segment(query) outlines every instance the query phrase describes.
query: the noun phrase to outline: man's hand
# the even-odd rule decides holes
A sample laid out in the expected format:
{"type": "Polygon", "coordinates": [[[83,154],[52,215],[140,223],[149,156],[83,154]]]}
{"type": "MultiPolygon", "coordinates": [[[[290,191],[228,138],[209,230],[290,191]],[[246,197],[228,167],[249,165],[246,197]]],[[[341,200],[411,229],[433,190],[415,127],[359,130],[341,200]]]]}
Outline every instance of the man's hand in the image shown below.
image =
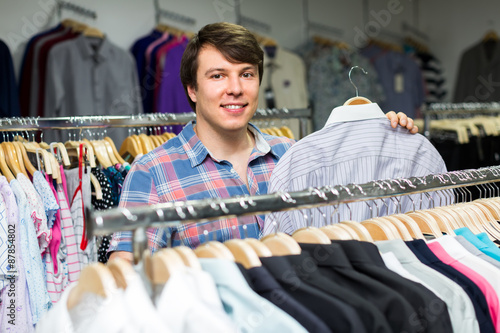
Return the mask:
{"type": "Polygon", "coordinates": [[[131,264],[133,264],[133,255],[131,252],[123,251],[115,251],[111,253],[108,261],[110,261],[116,258],[121,258],[127,261],[131,264]]]}
{"type": "Polygon", "coordinates": [[[397,113],[393,111],[389,111],[391,112],[386,113],[387,118],[391,121],[391,125],[394,129],[395,128],[399,125],[406,128],[410,131],[410,133],[414,134],[418,133],[418,127],[414,125],[413,119],[408,117],[404,113],[400,112],[396,114],[397,113]]]}

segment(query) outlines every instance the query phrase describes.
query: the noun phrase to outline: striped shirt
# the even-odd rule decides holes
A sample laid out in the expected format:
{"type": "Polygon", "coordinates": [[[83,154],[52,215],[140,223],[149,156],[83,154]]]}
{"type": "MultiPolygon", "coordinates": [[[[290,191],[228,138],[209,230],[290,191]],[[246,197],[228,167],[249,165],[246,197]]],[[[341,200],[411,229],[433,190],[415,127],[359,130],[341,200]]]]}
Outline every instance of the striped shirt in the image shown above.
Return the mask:
{"type": "MultiPolygon", "coordinates": [[[[289,192],[305,190],[309,187],[319,187],[329,185],[345,185],[353,183],[361,184],[374,180],[392,179],[400,177],[423,176],[430,174],[446,172],[446,167],[442,158],[430,142],[420,134],[409,134],[408,130],[400,126],[395,129],[391,127],[390,122],[376,103],[351,106],[342,106],[334,109],[324,128],[300,140],[283,156],[275,168],[270,180],[269,192],[285,191],[289,192]]],[[[281,231],[290,234],[298,229],[309,225],[318,227],[344,220],[361,221],[372,217],[395,213],[395,203],[388,199],[383,204],[380,200],[368,203],[362,202],[342,205],[336,211],[334,205],[307,210],[298,210],[273,213],[266,217],[263,230],[264,235],[277,231],[281,231]]],[[[402,212],[413,210],[413,201],[418,210],[422,201],[424,206],[430,204],[424,195],[420,202],[420,194],[411,200],[406,197],[401,199],[402,212]]],[[[398,186],[392,182],[391,187],[398,186]]]]}
{"type": "MultiPolygon", "coordinates": [[[[262,133],[251,123],[248,127],[255,137],[255,146],[248,160],[247,176],[249,189],[229,162],[224,160],[217,160],[195,135],[192,122],[185,126],[179,135],[139,159],[133,166],[126,178],[124,183],[119,206],[127,208],[168,202],[212,198],[226,198],[242,195],[256,195],[268,193],[268,183],[274,167],[280,158],[295,141],[282,137],[276,137],[262,133]]],[[[225,219],[203,223],[187,224],[174,228],[151,228],[147,231],[149,248],[153,251],[166,246],[170,239],[174,246],[185,245],[194,248],[201,243],[212,240],[224,241],[233,238],[258,237],[263,221],[263,216],[248,216],[237,218],[225,219]]],[[[118,232],[113,235],[109,251],[132,251],[131,232],[118,232]]]]}

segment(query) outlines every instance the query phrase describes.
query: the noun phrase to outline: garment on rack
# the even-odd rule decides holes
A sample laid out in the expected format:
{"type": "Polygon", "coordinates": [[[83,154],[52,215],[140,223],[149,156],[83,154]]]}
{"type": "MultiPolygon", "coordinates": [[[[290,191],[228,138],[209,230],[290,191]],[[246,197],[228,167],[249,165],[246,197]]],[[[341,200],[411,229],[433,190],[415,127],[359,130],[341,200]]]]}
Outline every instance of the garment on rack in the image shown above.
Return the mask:
{"type": "Polygon", "coordinates": [[[462,236],[455,236],[455,240],[460,243],[460,245],[470,253],[475,256],[491,264],[499,269],[500,269],[500,262],[490,257],[482,252],[476,247],[468,241],[462,236]]]}
{"type": "Polygon", "coordinates": [[[482,252],[495,260],[500,261],[500,250],[497,246],[492,247],[487,245],[479,239],[477,235],[473,234],[468,228],[461,228],[454,230],[458,236],[462,236],[473,245],[482,252]]]}
{"type": "Polygon", "coordinates": [[[449,278],[456,283],[466,292],[472,303],[479,326],[481,332],[495,332],[495,328],[489,312],[488,305],[485,296],[477,285],[465,275],[452,267],[445,264],[431,251],[423,240],[413,240],[415,241],[405,242],[409,248],[417,257],[422,263],[449,278]]]}
{"type": "Polygon", "coordinates": [[[0,73],[3,73],[0,76],[0,117],[19,117],[20,115],[19,97],[15,74],[14,72],[12,56],[8,47],[1,39],[0,42],[0,73]]]}
{"type": "MultiPolygon", "coordinates": [[[[263,134],[254,125],[248,125],[255,138],[256,146],[251,153],[247,174],[250,191],[228,161],[220,161],[213,157],[196,135],[193,129],[193,123],[188,123],[179,135],[144,156],[134,164],[125,181],[121,197],[120,207],[128,208],[146,204],[150,205],[164,202],[210,198],[226,198],[237,195],[251,195],[268,193],[267,184],[273,168],[278,160],[293,143],[290,139],[278,138],[263,134]]],[[[209,239],[216,239],[221,241],[244,236],[258,238],[262,216],[249,216],[199,224],[187,224],[174,228],[165,229],[172,237],[174,246],[182,244],[193,248],[209,239]],[[204,230],[208,231],[208,237],[203,234],[204,230]],[[247,229],[243,230],[245,224],[247,229]]],[[[131,232],[119,232],[114,234],[109,251],[132,251],[131,232]]],[[[167,235],[163,230],[150,228],[147,232],[149,248],[153,251],[167,246],[167,235]]]]}
{"type": "Polygon", "coordinates": [[[336,288],[327,292],[318,288],[307,277],[308,273],[313,273],[318,271],[312,269],[305,272],[304,269],[296,270],[295,267],[302,267],[301,265],[295,266],[286,257],[278,256],[273,257],[264,257],[260,258],[263,266],[271,273],[276,280],[289,294],[324,321],[332,331],[353,332],[390,331],[386,323],[376,323],[375,319],[371,316],[365,305],[364,300],[355,294],[351,294],[344,290],[336,288]],[[345,295],[346,299],[341,296],[345,295]],[[335,312],[335,316],[331,315],[335,312]]]}
{"type": "Polygon", "coordinates": [[[311,258],[316,264],[320,273],[342,287],[358,293],[377,307],[384,315],[393,332],[419,332],[424,328],[423,324],[417,316],[417,312],[413,306],[399,294],[383,284],[360,273],[355,271],[350,263],[341,246],[337,244],[326,245],[320,244],[311,244],[299,243],[302,250],[310,254],[311,258]]]}
{"type": "Polygon", "coordinates": [[[7,220],[8,237],[1,240],[7,244],[8,262],[12,271],[16,271],[17,275],[11,274],[8,278],[8,282],[0,292],[0,296],[2,300],[0,311],[1,316],[0,320],[0,330],[6,332],[33,332],[32,316],[29,303],[27,283],[25,273],[24,261],[27,259],[23,257],[21,249],[21,233],[19,223],[19,211],[15,196],[5,177],[1,175],[0,180],[0,192],[6,207],[4,218],[7,220]]]}
{"type": "Polygon", "coordinates": [[[255,292],[283,310],[298,321],[308,332],[314,333],[325,332],[323,333],[332,332],[322,320],[299,302],[291,297],[278,283],[264,266],[260,266],[247,269],[238,264],[239,269],[243,272],[250,286],[255,292]]]}
{"type": "Polygon", "coordinates": [[[408,116],[412,118],[416,118],[419,109],[424,102],[425,96],[422,74],[420,69],[415,61],[407,55],[397,52],[384,50],[373,44],[372,44],[360,50],[361,54],[368,58],[375,68],[378,74],[379,79],[383,87],[386,99],[380,103],[383,110],[395,110],[399,112],[403,112],[408,116]]]}
{"type": "MultiPolygon", "coordinates": [[[[59,43],[50,50],[47,62],[47,72],[45,86],[45,100],[44,104],[45,116],[105,115],[126,115],[142,113],[142,107],[137,91],[138,82],[137,75],[132,57],[128,52],[119,48],[106,38],[102,39],[94,39],[81,35],[76,38],[59,43]]],[[[117,141],[122,141],[126,135],[124,129],[113,129],[107,133],[117,141]]],[[[45,139],[49,142],[61,140],[52,131],[47,133],[45,139]]]]}
{"type": "Polygon", "coordinates": [[[438,103],[443,101],[447,94],[447,91],[444,86],[446,81],[443,72],[443,68],[441,63],[431,52],[416,52],[414,59],[415,59],[421,70],[425,85],[425,103],[428,105],[432,103],[438,103]]]}
{"type": "Polygon", "coordinates": [[[172,332],[198,332],[202,331],[213,332],[228,332],[240,331],[235,327],[235,323],[230,318],[235,313],[239,314],[237,307],[232,304],[223,304],[217,292],[215,283],[211,276],[207,273],[202,271],[198,272],[186,268],[186,270],[173,272],[164,286],[162,291],[155,301],[156,306],[165,326],[169,327],[172,332]],[[223,305],[228,310],[229,316],[224,310],[223,305]]]}
{"type": "Polygon", "coordinates": [[[500,79],[500,43],[496,41],[482,41],[467,49],[462,53],[458,68],[453,101],[456,102],[496,102],[500,100],[500,91],[493,88],[500,79]]]}
{"type": "Polygon", "coordinates": [[[246,282],[235,264],[226,260],[214,259],[206,259],[200,258],[199,260],[203,270],[209,273],[215,281],[218,293],[226,311],[232,320],[237,324],[238,330],[246,332],[307,332],[305,328],[299,324],[296,320],[274,305],[270,302],[253,292],[246,282]],[[250,319],[256,317],[266,318],[266,320],[258,321],[250,319]]]}
{"type": "Polygon", "coordinates": [[[21,174],[10,182],[11,187],[16,197],[19,209],[19,213],[23,215],[20,219],[20,230],[25,237],[21,236],[21,250],[23,254],[26,253],[24,262],[26,278],[28,285],[29,302],[32,316],[32,323],[36,325],[39,320],[48,310],[52,304],[49,297],[45,281],[43,264],[34,223],[36,216],[36,211],[29,199],[33,197],[28,193],[36,193],[32,185],[26,176],[21,174]]]}
{"type": "Polygon", "coordinates": [[[259,100],[258,107],[263,109],[272,108],[278,108],[299,109],[308,107],[308,93],[306,79],[306,70],[304,62],[298,55],[283,48],[278,46],[264,46],[264,70],[259,93],[259,100]]]}
{"type": "Polygon", "coordinates": [[[500,316],[499,300],[494,288],[492,286],[486,279],[477,272],[467,266],[459,261],[451,257],[438,242],[434,242],[428,245],[432,252],[442,261],[446,264],[449,265],[468,277],[480,288],[488,303],[488,309],[492,320],[495,327],[498,327],[500,323],[500,316]]]}
{"type": "MultiPolygon", "coordinates": [[[[426,138],[418,134],[412,135],[405,129],[400,127],[393,129],[382,110],[374,103],[361,105],[336,107],[332,112],[324,128],[300,140],[285,153],[276,166],[272,174],[269,185],[269,193],[283,191],[287,192],[304,190],[309,187],[319,187],[333,184],[342,185],[353,183],[360,184],[374,180],[393,179],[400,177],[420,176],[445,172],[446,168],[444,162],[436,150],[426,138]]],[[[274,232],[276,221],[278,230],[290,234],[294,231],[308,225],[319,226],[330,223],[335,219],[361,221],[372,217],[374,208],[381,217],[387,214],[387,207],[382,204],[380,208],[369,207],[364,203],[354,203],[348,208],[342,205],[334,215],[335,207],[329,206],[311,210],[311,221],[305,219],[302,211],[277,212],[267,216],[262,231],[264,235],[274,232]],[[324,216],[329,217],[330,221],[326,221],[324,216]]],[[[407,211],[413,208],[412,202],[407,198],[401,198],[402,211],[407,211]]],[[[424,207],[430,203],[424,199],[424,207]]]]}
{"type": "Polygon", "coordinates": [[[424,287],[420,284],[403,278],[398,274],[390,270],[385,266],[375,245],[367,242],[351,241],[332,241],[332,243],[340,245],[355,270],[372,278],[384,284],[388,287],[398,292],[410,302],[417,311],[416,315],[424,327],[426,332],[452,332],[451,324],[446,305],[442,300],[428,289],[424,287]],[[377,265],[377,261],[369,257],[368,251],[374,256],[378,256],[378,261],[380,265],[377,265]],[[423,309],[429,309],[429,311],[420,311],[423,309]],[[441,311],[435,311],[435,309],[441,309],[441,311]],[[430,309],[433,309],[431,313],[430,309]]]}
{"type": "Polygon", "coordinates": [[[425,283],[425,286],[438,295],[446,303],[450,316],[453,329],[454,332],[479,332],[479,326],[477,321],[472,303],[465,292],[453,281],[421,263],[401,239],[385,241],[378,241],[375,244],[382,253],[391,252],[395,254],[399,261],[411,274],[415,275],[425,283]]]}

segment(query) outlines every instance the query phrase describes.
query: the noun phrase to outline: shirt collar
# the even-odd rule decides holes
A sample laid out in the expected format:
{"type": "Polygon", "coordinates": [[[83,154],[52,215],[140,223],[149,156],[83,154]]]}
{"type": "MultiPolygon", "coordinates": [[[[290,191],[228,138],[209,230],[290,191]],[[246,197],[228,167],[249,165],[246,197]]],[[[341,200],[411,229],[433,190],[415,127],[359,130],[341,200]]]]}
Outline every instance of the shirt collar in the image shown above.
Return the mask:
{"type": "Polygon", "coordinates": [[[364,120],[380,118],[385,118],[387,119],[385,114],[380,108],[377,103],[369,103],[371,104],[352,105],[344,106],[340,106],[333,109],[325,125],[325,127],[329,126],[336,123],[340,123],[347,122],[364,120]]]}
{"type": "Polygon", "coordinates": [[[95,61],[100,62],[105,60],[110,57],[112,50],[111,46],[107,38],[100,39],[90,38],[85,37],[83,34],[75,39],[78,48],[79,48],[83,58],[89,58],[93,57],[95,61]]]}
{"type": "MultiPolygon", "coordinates": [[[[221,162],[215,158],[199,139],[194,131],[193,125],[195,124],[195,121],[190,121],[183,129],[178,136],[182,143],[184,149],[191,162],[191,166],[194,168],[202,163],[209,154],[214,161],[221,162]]],[[[255,145],[254,152],[256,151],[263,155],[270,153],[277,156],[272,150],[270,145],[265,139],[261,131],[253,124],[249,123],[248,128],[255,138],[255,145]]]]}

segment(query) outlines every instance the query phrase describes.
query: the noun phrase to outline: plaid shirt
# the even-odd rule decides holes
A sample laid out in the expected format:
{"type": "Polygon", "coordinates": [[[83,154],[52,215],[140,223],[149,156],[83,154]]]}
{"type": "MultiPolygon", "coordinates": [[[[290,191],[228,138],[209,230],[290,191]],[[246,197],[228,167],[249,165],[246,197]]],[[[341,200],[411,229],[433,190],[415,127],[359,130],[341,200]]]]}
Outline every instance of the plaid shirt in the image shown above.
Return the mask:
{"type": "MultiPolygon", "coordinates": [[[[249,158],[247,174],[250,191],[229,162],[215,159],[196,135],[192,123],[187,124],[179,135],[139,159],[133,166],[126,178],[124,183],[119,206],[127,208],[168,202],[212,198],[228,198],[233,196],[266,194],[268,190],[268,182],[275,166],[279,159],[295,141],[285,138],[264,134],[253,125],[249,124],[249,130],[254,134],[256,144],[249,158]]],[[[233,238],[258,237],[263,223],[264,216],[245,216],[245,217],[226,219],[201,223],[192,223],[166,229],[149,228],[147,232],[149,249],[153,252],[167,245],[167,234],[172,235],[173,246],[184,245],[194,248],[200,244],[212,240],[224,241],[233,238]],[[242,225],[247,225],[245,231],[242,225]],[[206,229],[208,235],[203,234],[206,229]]],[[[115,251],[132,251],[132,232],[118,232],[113,235],[108,252],[115,251]]]]}

